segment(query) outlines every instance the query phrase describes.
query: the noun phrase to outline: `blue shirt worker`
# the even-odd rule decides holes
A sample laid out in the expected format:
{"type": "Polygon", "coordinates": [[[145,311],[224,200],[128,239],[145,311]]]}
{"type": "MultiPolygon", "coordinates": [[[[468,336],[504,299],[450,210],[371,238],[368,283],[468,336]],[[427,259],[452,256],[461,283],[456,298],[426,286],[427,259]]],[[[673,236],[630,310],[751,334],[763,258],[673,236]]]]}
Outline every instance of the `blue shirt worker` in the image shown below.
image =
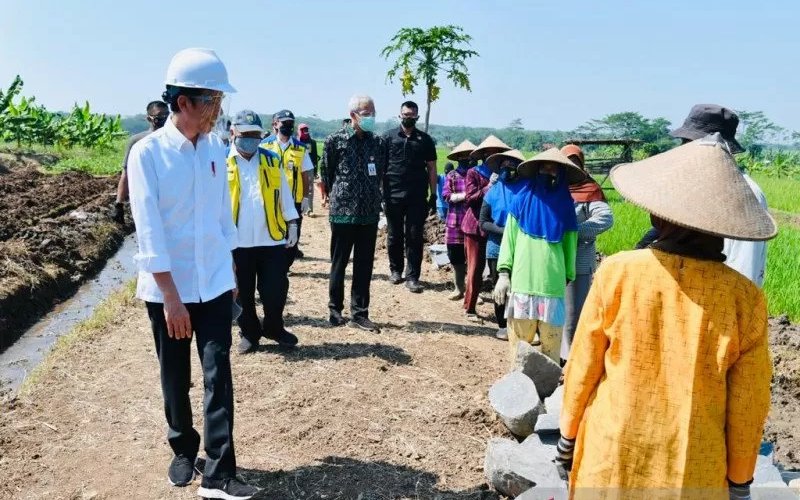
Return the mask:
{"type": "Polygon", "coordinates": [[[152,328],[161,371],[160,376],[168,431],[167,438],[174,455],[167,473],[169,482],[175,486],[188,486],[194,480],[200,437],[192,423],[192,406],[189,398],[191,339],[195,336],[203,374],[204,394],[203,416],[206,462],[198,495],[205,498],[246,500],[259,490],[237,479],[233,438],[234,404],[230,359],[232,311],[236,288],[231,251],[237,247],[237,232],[233,220],[225,169],[225,147],[221,139],[211,132],[219,115],[224,92],[236,92],[229,82],[226,68],[213,50],[192,48],[177,52],[168,67],[163,98],[170,105],[172,116],[163,127],[140,140],[130,151],[128,166],[131,208],[138,236],[138,252],[135,257],[139,270],[136,296],[145,301],[152,328]]]}
{"type": "Polygon", "coordinates": [[[279,156],[272,151],[259,147],[264,131],[259,117],[254,111],[244,110],[236,115],[231,127],[231,146],[227,162],[227,171],[233,219],[237,229],[237,247],[233,252],[242,313],[237,320],[242,333],[238,351],[243,354],[255,351],[262,336],[275,341],[283,346],[295,346],[298,341],[296,336],[285,330],[283,316],[289,285],[287,273],[287,252],[296,245],[298,236],[298,215],[289,185],[282,169],[279,156]],[[258,319],[255,302],[256,288],[261,298],[264,312],[263,326],[258,319]]]}

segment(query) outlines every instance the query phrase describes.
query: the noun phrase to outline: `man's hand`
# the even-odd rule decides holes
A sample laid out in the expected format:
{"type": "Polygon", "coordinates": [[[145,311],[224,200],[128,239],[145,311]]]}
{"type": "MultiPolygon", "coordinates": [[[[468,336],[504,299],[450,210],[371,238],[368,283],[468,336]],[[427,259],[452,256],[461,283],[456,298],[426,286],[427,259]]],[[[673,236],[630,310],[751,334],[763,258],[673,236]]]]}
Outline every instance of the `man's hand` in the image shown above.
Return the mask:
{"type": "Polygon", "coordinates": [[[428,201],[428,206],[430,213],[436,213],[436,205],[437,197],[435,193],[435,192],[430,194],[428,201]]]}
{"type": "Polygon", "coordinates": [[[301,202],[301,212],[304,214],[308,214],[311,210],[311,204],[309,196],[304,196],[301,202]]]}
{"type": "Polygon", "coordinates": [[[286,248],[290,248],[295,246],[298,241],[298,224],[294,221],[288,222],[287,230],[286,245],[285,243],[286,248]]]}
{"type": "Polygon", "coordinates": [[[192,330],[189,313],[185,306],[181,301],[178,295],[165,296],[164,307],[164,313],[168,331],[168,336],[177,340],[184,339],[191,339],[192,335],[192,330]]]}

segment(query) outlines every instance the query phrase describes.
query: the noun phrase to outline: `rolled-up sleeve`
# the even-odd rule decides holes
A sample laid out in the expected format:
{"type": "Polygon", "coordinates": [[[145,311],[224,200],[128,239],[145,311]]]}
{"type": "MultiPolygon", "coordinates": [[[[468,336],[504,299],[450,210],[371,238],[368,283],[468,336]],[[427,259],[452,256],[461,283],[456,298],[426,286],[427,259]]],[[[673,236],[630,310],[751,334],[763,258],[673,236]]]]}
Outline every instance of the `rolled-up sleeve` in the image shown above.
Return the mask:
{"type": "Polygon", "coordinates": [[[281,188],[280,192],[281,198],[281,207],[284,218],[284,220],[288,222],[294,220],[299,219],[299,215],[296,209],[293,196],[286,177],[282,169],[280,173],[281,181],[281,188]]]}
{"type": "Polygon", "coordinates": [[[128,160],[128,174],[131,209],[136,229],[139,250],[134,259],[140,271],[148,273],[155,273],[171,271],[171,263],[166,244],[165,236],[161,214],[159,208],[159,191],[158,180],[151,154],[138,143],[131,149],[128,160]]]}

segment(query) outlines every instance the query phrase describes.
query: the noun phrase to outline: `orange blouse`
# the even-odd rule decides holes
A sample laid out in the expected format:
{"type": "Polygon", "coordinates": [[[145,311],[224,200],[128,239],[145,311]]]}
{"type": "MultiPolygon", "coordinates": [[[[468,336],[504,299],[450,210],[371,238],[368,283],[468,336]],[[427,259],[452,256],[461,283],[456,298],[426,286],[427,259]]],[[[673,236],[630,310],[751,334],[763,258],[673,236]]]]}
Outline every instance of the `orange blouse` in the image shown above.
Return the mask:
{"type": "MultiPolygon", "coordinates": [[[[767,311],[764,295],[751,281],[722,263],[694,259],[648,249],[615,254],[599,267],[581,315],[566,370],[564,402],[560,422],[564,437],[577,438],[571,482],[573,496],[586,488],[613,488],[615,499],[635,490],[651,499],[654,492],[697,492],[697,498],[727,498],[726,478],[741,484],[752,478],[765,420],[769,411],[772,366],[768,350],[767,311]]],[[[598,489],[586,496],[597,497],[598,489]]]]}

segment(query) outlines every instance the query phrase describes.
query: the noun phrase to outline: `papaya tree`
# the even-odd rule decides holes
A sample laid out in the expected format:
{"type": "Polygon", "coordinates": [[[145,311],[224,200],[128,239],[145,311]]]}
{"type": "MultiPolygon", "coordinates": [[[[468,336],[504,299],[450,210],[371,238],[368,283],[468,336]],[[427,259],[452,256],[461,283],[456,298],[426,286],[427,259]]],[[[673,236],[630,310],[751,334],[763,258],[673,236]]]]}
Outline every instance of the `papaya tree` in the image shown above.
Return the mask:
{"type": "Polygon", "coordinates": [[[401,28],[390,41],[389,45],[383,48],[380,54],[387,60],[393,56],[397,57],[387,73],[387,80],[392,82],[396,79],[400,79],[403,96],[413,93],[417,85],[421,84],[425,86],[426,92],[425,131],[428,132],[431,106],[439,97],[441,88],[439,82],[442,75],[456,87],[471,91],[468,69],[465,63],[469,58],[479,56],[477,52],[468,48],[472,39],[460,26],[448,25],[444,26],[434,26],[426,30],[421,28],[401,28]]]}

